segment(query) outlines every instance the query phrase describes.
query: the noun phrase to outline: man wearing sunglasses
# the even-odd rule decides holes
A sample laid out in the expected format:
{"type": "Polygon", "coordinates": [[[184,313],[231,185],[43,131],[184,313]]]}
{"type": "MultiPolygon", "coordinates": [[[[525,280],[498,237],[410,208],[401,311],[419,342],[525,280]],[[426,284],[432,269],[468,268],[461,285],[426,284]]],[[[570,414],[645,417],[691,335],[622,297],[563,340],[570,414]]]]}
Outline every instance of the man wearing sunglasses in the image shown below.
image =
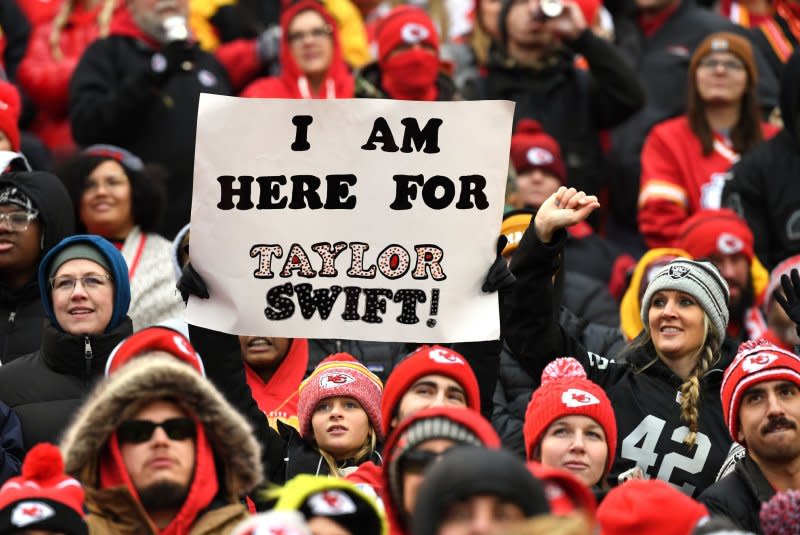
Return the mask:
{"type": "Polygon", "coordinates": [[[124,533],[182,535],[191,533],[226,534],[248,514],[240,500],[260,482],[262,471],[259,448],[247,424],[202,375],[203,365],[195,366],[196,354],[185,337],[170,329],[152,328],[141,331],[130,337],[115,350],[109,366],[109,375],[92,394],[65,435],[61,445],[67,471],[83,484],[87,492],[88,524],[92,533],[115,534],[124,533]]]}

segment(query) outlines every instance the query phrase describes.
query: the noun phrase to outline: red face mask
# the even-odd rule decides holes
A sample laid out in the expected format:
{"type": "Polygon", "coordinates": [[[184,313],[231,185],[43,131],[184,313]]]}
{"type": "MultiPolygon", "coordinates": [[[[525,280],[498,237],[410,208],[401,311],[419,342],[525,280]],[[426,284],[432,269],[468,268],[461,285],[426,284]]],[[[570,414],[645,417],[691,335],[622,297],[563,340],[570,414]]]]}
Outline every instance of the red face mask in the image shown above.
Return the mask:
{"type": "Polygon", "coordinates": [[[411,48],[397,53],[381,62],[382,85],[391,97],[395,99],[432,101],[436,99],[438,92],[435,82],[439,71],[439,59],[430,51],[419,48],[411,48]]]}

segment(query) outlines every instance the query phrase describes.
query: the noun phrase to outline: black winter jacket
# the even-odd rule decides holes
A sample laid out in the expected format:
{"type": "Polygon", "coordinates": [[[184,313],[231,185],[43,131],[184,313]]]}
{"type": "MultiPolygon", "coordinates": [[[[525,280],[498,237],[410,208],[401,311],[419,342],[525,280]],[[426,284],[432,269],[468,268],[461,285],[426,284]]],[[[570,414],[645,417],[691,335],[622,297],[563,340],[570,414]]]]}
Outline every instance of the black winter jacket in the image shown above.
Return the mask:
{"type": "Polygon", "coordinates": [[[706,505],[712,515],[718,514],[728,517],[741,529],[759,534],[763,533],[760,523],[759,514],[762,503],[766,502],[775,495],[775,491],[752,458],[746,456],[738,462],[733,472],[724,477],[700,495],[699,500],[706,505]]]}
{"type": "Polygon", "coordinates": [[[79,144],[110,143],[126,148],[147,162],[159,163],[169,170],[168,187],[169,209],[162,229],[164,234],[170,237],[189,221],[191,200],[197,112],[200,93],[231,94],[232,90],[225,70],[212,55],[195,46],[190,71],[183,70],[170,74],[163,87],[156,86],[149,74],[149,67],[155,51],[142,41],[127,36],[113,35],[93,42],[83,54],[73,74],[70,85],[70,120],[74,137],[79,144]]]}
{"type": "Polygon", "coordinates": [[[676,402],[682,380],[659,359],[651,342],[635,349],[627,348],[623,353],[624,361],[618,362],[589,352],[560,326],[553,314],[553,267],[559,265],[566,233],[560,230],[549,245],[541,244],[532,225],[524,235],[512,260],[511,269],[517,278],[516,287],[504,310],[503,333],[515,357],[531,377],[539,377],[544,367],[555,358],[567,355],[576,358],[585,368],[588,378],[604,388],[615,410],[618,434],[616,458],[610,480],[615,484],[618,473],[637,463],[649,477],[668,481],[692,496],[696,496],[713,483],[732,442],[724,422],[719,392],[723,371],[728,362],[719,362],[701,378],[697,443],[692,449],[681,443],[689,429],[680,417],[680,405],[676,402]]]}
{"type": "Polygon", "coordinates": [[[64,333],[53,327],[49,322],[45,325],[40,350],[0,367],[0,400],[16,412],[22,425],[24,444],[26,450],[41,442],[58,443],[62,432],[93,387],[95,382],[103,377],[108,356],[117,344],[132,333],[132,322],[127,318],[118,327],[106,334],[87,336],[77,336],[64,333]]]}

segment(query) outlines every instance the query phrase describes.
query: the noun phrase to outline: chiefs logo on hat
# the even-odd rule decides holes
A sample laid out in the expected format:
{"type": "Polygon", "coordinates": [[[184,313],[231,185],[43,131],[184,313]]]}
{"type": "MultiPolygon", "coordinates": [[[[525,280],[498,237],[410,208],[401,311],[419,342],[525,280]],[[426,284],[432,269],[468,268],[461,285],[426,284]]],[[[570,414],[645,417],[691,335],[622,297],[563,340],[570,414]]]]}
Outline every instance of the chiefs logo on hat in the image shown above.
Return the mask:
{"type": "Polygon", "coordinates": [[[743,250],[744,246],[744,242],[738,237],[729,233],[721,233],[717,241],[717,248],[721,253],[726,255],[735,254],[743,250]]]}
{"type": "Polygon", "coordinates": [[[761,370],[779,358],[775,355],[771,355],[766,353],[760,353],[745,358],[742,364],[742,369],[748,373],[752,373],[761,370]]]}
{"type": "Polygon", "coordinates": [[[716,38],[711,41],[710,47],[712,51],[725,51],[729,49],[729,44],[727,39],[721,38],[716,38]]]}
{"type": "Polygon", "coordinates": [[[320,387],[323,388],[328,389],[340,387],[347,384],[354,383],[355,379],[352,375],[341,372],[324,373],[320,378],[320,387]]]}
{"type": "Polygon", "coordinates": [[[687,276],[690,272],[690,268],[686,266],[680,265],[670,265],[668,272],[669,276],[673,279],[679,279],[687,276]]]}
{"type": "Polygon", "coordinates": [[[574,408],[597,404],[601,403],[598,398],[592,394],[582,390],[572,388],[562,392],[561,400],[564,405],[570,408],[574,408]]]}
{"type": "Polygon", "coordinates": [[[428,28],[417,23],[409,22],[402,27],[401,34],[403,41],[409,44],[416,44],[425,41],[430,35],[428,28]]]}
{"type": "Polygon", "coordinates": [[[530,164],[537,166],[549,165],[554,162],[554,155],[549,151],[540,147],[533,147],[526,152],[526,157],[530,164]]]}
{"type": "Polygon", "coordinates": [[[464,364],[464,361],[458,356],[445,350],[441,349],[435,349],[430,351],[429,356],[430,359],[438,363],[445,364],[464,364]]]}
{"type": "Polygon", "coordinates": [[[343,515],[355,513],[357,509],[355,504],[350,496],[343,492],[338,490],[329,490],[315,494],[309,498],[308,505],[313,514],[323,516],[343,515]]]}
{"type": "Polygon", "coordinates": [[[55,510],[49,505],[39,501],[25,501],[19,503],[14,509],[11,515],[11,522],[14,526],[23,527],[49,518],[55,516],[55,510]]]}

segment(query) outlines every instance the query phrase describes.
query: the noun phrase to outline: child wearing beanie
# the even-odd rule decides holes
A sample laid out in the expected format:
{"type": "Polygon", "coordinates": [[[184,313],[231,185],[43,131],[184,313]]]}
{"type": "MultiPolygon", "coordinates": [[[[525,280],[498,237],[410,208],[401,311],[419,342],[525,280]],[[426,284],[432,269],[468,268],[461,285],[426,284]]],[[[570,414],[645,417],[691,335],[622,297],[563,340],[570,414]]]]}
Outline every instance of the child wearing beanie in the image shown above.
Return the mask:
{"type": "Polygon", "coordinates": [[[527,409],[523,431],[528,460],[538,461],[546,466],[565,470],[578,477],[587,487],[604,486],[604,476],[611,470],[615,456],[617,437],[616,420],[611,402],[601,387],[588,380],[583,366],[575,358],[559,358],[547,365],[542,374],[541,386],[534,392],[527,409]]]}

